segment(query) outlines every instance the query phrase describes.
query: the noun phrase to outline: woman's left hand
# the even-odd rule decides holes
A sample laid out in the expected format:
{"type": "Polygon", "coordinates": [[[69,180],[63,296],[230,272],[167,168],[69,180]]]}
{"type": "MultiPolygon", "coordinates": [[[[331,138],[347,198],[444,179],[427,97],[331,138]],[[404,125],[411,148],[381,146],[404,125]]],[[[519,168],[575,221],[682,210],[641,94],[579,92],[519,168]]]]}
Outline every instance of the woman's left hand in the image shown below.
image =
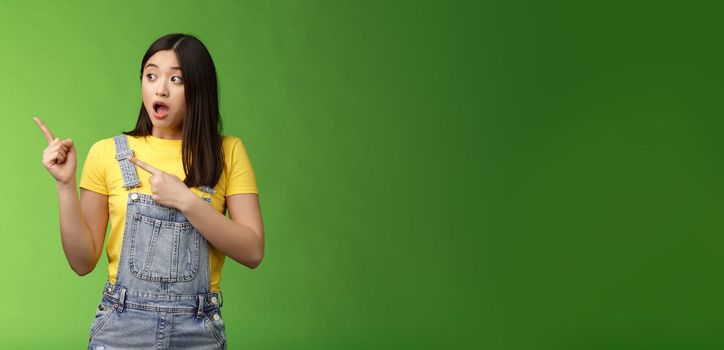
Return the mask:
{"type": "Polygon", "coordinates": [[[165,172],[150,165],[132,156],[127,159],[150,174],[149,183],[151,185],[152,199],[162,205],[182,210],[195,200],[200,199],[185,184],[178,176],[165,172]]]}

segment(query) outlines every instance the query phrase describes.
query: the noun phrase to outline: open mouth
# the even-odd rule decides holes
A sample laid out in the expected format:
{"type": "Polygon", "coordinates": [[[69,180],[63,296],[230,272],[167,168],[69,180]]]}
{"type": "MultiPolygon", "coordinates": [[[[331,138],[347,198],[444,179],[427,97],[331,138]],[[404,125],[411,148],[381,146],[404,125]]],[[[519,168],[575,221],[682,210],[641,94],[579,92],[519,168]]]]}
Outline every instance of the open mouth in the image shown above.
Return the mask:
{"type": "Polygon", "coordinates": [[[156,101],[153,103],[154,115],[155,117],[160,118],[164,117],[168,114],[169,110],[169,106],[164,103],[160,101],[156,101]]]}

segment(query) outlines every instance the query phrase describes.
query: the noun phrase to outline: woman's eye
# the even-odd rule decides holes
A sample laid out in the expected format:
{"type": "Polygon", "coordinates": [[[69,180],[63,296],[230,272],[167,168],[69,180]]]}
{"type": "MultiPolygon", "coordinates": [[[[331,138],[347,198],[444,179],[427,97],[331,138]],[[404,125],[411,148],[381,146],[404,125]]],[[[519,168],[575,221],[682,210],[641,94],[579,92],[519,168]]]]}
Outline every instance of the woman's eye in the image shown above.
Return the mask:
{"type": "Polygon", "coordinates": [[[146,75],[149,80],[154,80],[156,76],[154,75],[156,74],[150,74],[150,73],[146,75]]]}
{"type": "Polygon", "coordinates": [[[175,76],[171,78],[172,82],[178,83],[182,83],[183,81],[183,79],[181,77],[175,76]]]}

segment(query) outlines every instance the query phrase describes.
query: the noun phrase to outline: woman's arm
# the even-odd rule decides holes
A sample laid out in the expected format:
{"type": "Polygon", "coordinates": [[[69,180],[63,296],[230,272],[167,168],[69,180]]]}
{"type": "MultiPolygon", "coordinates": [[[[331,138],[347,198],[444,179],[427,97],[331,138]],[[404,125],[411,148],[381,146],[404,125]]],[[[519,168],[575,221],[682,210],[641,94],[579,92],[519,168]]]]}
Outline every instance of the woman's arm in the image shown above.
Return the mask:
{"type": "Polygon", "coordinates": [[[56,181],[58,194],[60,222],[61,240],[65,255],[72,269],[79,275],[85,275],[93,270],[100,256],[105,235],[108,218],[108,196],[85,190],[81,190],[81,200],[78,199],[76,180],[76,152],[73,142],[69,139],[61,140],[53,136],[51,132],[38,117],[34,119],[46,138],[48,145],[43,154],[43,164],[56,181]]]}
{"type": "Polygon", "coordinates": [[[226,197],[226,201],[229,214],[229,218],[219,212],[195,194],[179,207],[189,221],[211,244],[222,252],[236,261],[254,270],[261,262],[264,254],[264,233],[260,207],[257,193],[239,194],[226,197]]]}
{"type": "Polygon", "coordinates": [[[263,226],[257,193],[239,194],[226,197],[230,218],[220,213],[190,190],[176,175],[167,173],[131,156],[127,159],[152,175],[147,179],[151,187],[152,198],[159,203],[166,206],[179,209],[193,226],[216,248],[236,261],[252,269],[257,267],[263,258],[264,250],[264,239],[263,226]]]}
{"type": "Polygon", "coordinates": [[[83,276],[93,271],[101,255],[104,242],[108,219],[108,196],[81,188],[80,202],[77,195],[75,181],[71,185],[58,183],[58,188],[60,223],[61,241],[65,255],[71,267],[78,275],[83,276]]]}

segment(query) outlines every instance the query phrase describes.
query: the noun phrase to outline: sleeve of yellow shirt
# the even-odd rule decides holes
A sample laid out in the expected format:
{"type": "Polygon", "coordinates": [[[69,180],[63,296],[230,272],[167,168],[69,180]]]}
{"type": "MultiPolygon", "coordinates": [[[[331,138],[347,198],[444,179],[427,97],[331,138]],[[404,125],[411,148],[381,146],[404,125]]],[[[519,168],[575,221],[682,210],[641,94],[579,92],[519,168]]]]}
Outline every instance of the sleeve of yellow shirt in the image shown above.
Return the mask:
{"type": "Polygon", "coordinates": [[[228,169],[228,183],[225,195],[228,196],[235,194],[248,193],[258,193],[254,170],[253,169],[245,147],[241,139],[233,136],[233,143],[231,148],[231,152],[225,152],[225,163],[230,165],[230,169],[228,169]]]}
{"type": "Polygon", "coordinates": [[[101,194],[108,195],[109,193],[106,183],[106,167],[108,155],[106,153],[104,140],[100,140],[93,144],[90,149],[85,160],[81,176],[79,187],[87,189],[101,194]]]}

